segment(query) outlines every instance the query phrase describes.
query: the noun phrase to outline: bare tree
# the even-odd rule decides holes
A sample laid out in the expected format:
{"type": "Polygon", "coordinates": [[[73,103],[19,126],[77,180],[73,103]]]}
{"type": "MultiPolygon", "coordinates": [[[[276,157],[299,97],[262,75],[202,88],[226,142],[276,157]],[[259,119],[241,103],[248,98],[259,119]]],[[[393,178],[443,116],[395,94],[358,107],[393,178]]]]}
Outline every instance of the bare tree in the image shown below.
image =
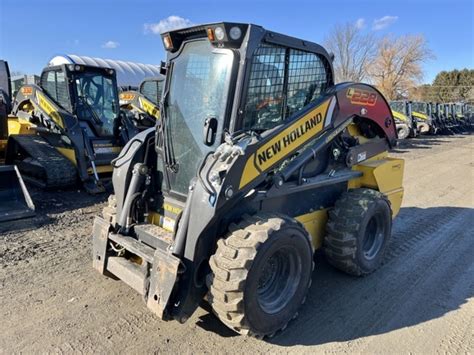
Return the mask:
{"type": "Polygon", "coordinates": [[[376,56],[377,43],[374,36],[370,33],[366,34],[362,33],[362,26],[357,22],[355,23],[348,23],[341,25],[336,25],[327,37],[325,41],[325,47],[335,55],[334,63],[335,78],[336,82],[352,81],[359,82],[369,80],[368,72],[368,68],[376,56]]]}
{"type": "Polygon", "coordinates": [[[409,94],[409,89],[418,85],[423,78],[422,64],[428,60],[434,57],[431,51],[428,47],[425,38],[421,35],[409,35],[396,38],[388,36],[383,38],[378,44],[377,55],[375,60],[371,65],[369,71],[372,81],[383,93],[387,99],[392,100],[405,97],[409,94]]]}

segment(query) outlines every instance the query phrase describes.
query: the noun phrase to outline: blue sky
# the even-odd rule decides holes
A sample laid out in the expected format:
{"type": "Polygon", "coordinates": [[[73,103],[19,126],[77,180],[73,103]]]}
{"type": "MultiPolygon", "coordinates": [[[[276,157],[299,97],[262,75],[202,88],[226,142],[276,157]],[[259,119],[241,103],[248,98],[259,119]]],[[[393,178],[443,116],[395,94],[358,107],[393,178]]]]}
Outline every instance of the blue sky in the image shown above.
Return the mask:
{"type": "Polygon", "coordinates": [[[365,31],[373,31],[378,35],[424,34],[436,58],[425,64],[425,82],[431,82],[438,71],[459,68],[474,68],[474,0],[434,0],[390,1],[360,0],[356,1],[264,0],[203,1],[155,0],[0,0],[0,58],[8,60],[12,70],[38,74],[50,58],[57,54],[75,54],[148,63],[159,63],[165,56],[159,35],[155,34],[161,27],[160,22],[172,16],[176,16],[195,24],[220,21],[249,22],[259,24],[269,29],[321,43],[331,28],[338,23],[359,21],[365,31]]]}

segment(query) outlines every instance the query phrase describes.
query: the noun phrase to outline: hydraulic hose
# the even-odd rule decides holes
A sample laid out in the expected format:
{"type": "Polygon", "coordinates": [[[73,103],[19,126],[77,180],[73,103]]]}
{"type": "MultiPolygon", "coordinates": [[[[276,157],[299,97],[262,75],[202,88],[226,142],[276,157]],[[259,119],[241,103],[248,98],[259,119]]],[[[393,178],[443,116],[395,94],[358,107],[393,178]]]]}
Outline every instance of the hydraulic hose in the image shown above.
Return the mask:
{"type": "Polygon", "coordinates": [[[129,222],[130,213],[132,204],[134,200],[141,193],[138,190],[142,183],[148,170],[146,164],[136,163],[132,171],[132,176],[127,193],[117,224],[122,228],[128,228],[130,223],[129,222]]]}

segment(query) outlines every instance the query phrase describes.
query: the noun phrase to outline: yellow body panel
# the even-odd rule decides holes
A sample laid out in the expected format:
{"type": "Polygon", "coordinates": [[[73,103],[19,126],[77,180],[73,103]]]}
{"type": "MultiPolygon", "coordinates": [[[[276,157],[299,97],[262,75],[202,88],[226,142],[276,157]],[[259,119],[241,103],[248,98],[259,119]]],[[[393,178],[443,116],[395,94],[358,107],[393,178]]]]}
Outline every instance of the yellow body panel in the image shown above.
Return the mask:
{"type": "Polygon", "coordinates": [[[316,211],[296,217],[295,219],[302,223],[307,231],[310,235],[312,240],[312,244],[315,249],[321,248],[325,234],[325,228],[328,218],[327,209],[324,209],[316,211]]]}
{"type": "Polygon", "coordinates": [[[59,127],[64,128],[64,126],[63,119],[61,115],[55,108],[48,98],[43,94],[39,91],[38,92],[37,90],[36,95],[40,108],[46,112],[46,114],[50,116],[51,118],[59,127]]]}
{"type": "Polygon", "coordinates": [[[351,180],[348,185],[349,189],[364,187],[375,189],[385,194],[391,203],[392,213],[392,217],[395,217],[398,213],[400,209],[404,192],[403,185],[404,160],[395,158],[388,157],[388,153],[383,153],[353,167],[354,170],[360,171],[364,174],[359,178],[351,180]]]}
{"type": "Polygon", "coordinates": [[[161,118],[160,117],[160,115],[158,107],[154,104],[148,100],[142,97],[139,97],[139,100],[142,106],[144,111],[157,119],[161,118]]]}
{"type": "Polygon", "coordinates": [[[329,106],[330,100],[326,101],[296,121],[260,147],[257,151],[248,158],[240,180],[239,189],[241,189],[260,175],[261,171],[264,171],[294,151],[322,131],[329,106]]]}
{"type": "MultiPolygon", "coordinates": [[[[387,152],[383,152],[360,164],[353,166],[354,170],[360,171],[364,174],[359,178],[349,181],[348,185],[348,189],[362,188],[363,187],[375,189],[385,194],[391,203],[392,215],[393,219],[398,214],[401,206],[404,191],[402,186],[403,180],[404,160],[389,157],[387,152]]],[[[323,209],[296,217],[297,220],[303,224],[305,228],[311,236],[313,245],[315,249],[321,248],[325,234],[325,227],[328,218],[327,209],[323,209]]],[[[357,127],[352,127],[349,130],[352,135],[357,136],[357,127]]]]}
{"type": "MultiPolygon", "coordinates": [[[[113,166],[111,165],[103,165],[101,166],[96,166],[97,173],[109,173],[113,172],[113,166]]],[[[92,168],[90,168],[89,167],[88,172],[90,175],[94,173],[93,172],[92,168]]]]}
{"type": "Polygon", "coordinates": [[[425,120],[429,119],[427,118],[429,117],[425,114],[419,112],[413,111],[412,113],[415,117],[425,120]]]}
{"type": "MultiPolygon", "coordinates": [[[[69,148],[57,147],[56,148],[57,150],[69,160],[77,167],[77,163],[74,149],[69,148]]],[[[101,166],[96,166],[96,169],[98,173],[110,173],[114,170],[113,169],[112,165],[99,165],[101,166]]],[[[93,173],[92,167],[88,169],[88,174],[92,175],[93,173]]]]}
{"type": "Polygon", "coordinates": [[[176,223],[175,219],[160,214],[157,212],[153,211],[149,213],[148,218],[148,222],[152,224],[156,225],[170,232],[174,232],[175,223],[176,223]]]}
{"type": "Polygon", "coordinates": [[[392,110],[392,115],[393,115],[395,119],[396,118],[402,121],[406,122],[408,120],[407,116],[406,116],[403,114],[397,111],[392,110]]]}
{"type": "Polygon", "coordinates": [[[35,126],[27,120],[22,119],[20,118],[9,116],[8,119],[8,135],[29,134],[34,134],[36,133],[35,128],[35,126]]]}
{"type": "Polygon", "coordinates": [[[68,148],[56,147],[57,150],[69,160],[76,166],[77,166],[76,158],[74,149],[68,148]]]}

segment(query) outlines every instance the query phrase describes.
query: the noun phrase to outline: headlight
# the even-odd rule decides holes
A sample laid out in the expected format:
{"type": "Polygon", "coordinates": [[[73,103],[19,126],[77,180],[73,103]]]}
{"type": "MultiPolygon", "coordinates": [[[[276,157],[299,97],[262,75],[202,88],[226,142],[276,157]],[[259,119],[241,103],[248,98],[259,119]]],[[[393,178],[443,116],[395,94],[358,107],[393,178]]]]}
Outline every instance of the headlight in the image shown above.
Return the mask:
{"type": "Polygon", "coordinates": [[[229,35],[232,40],[237,40],[241,37],[242,33],[241,29],[239,27],[235,26],[236,27],[232,27],[229,32],[229,35]]]}
{"type": "Polygon", "coordinates": [[[79,65],[75,65],[74,69],[77,71],[80,71],[81,70],[81,66],[79,65]]]}
{"type": "Polygon", "coordinates": [[[163,37],[163,42],[166,50],[168,50],[172,48],[173,46],[173,44],[170,36],[168,35],[167,35],[163,37]]]}
{"type": "Polygon", "coordinates": [[[224,39],[225,35],[225,33],[222,27],[216,27],[214,31],[215,37],[216,35],[217,40],[222,41],[224,39]]]}

